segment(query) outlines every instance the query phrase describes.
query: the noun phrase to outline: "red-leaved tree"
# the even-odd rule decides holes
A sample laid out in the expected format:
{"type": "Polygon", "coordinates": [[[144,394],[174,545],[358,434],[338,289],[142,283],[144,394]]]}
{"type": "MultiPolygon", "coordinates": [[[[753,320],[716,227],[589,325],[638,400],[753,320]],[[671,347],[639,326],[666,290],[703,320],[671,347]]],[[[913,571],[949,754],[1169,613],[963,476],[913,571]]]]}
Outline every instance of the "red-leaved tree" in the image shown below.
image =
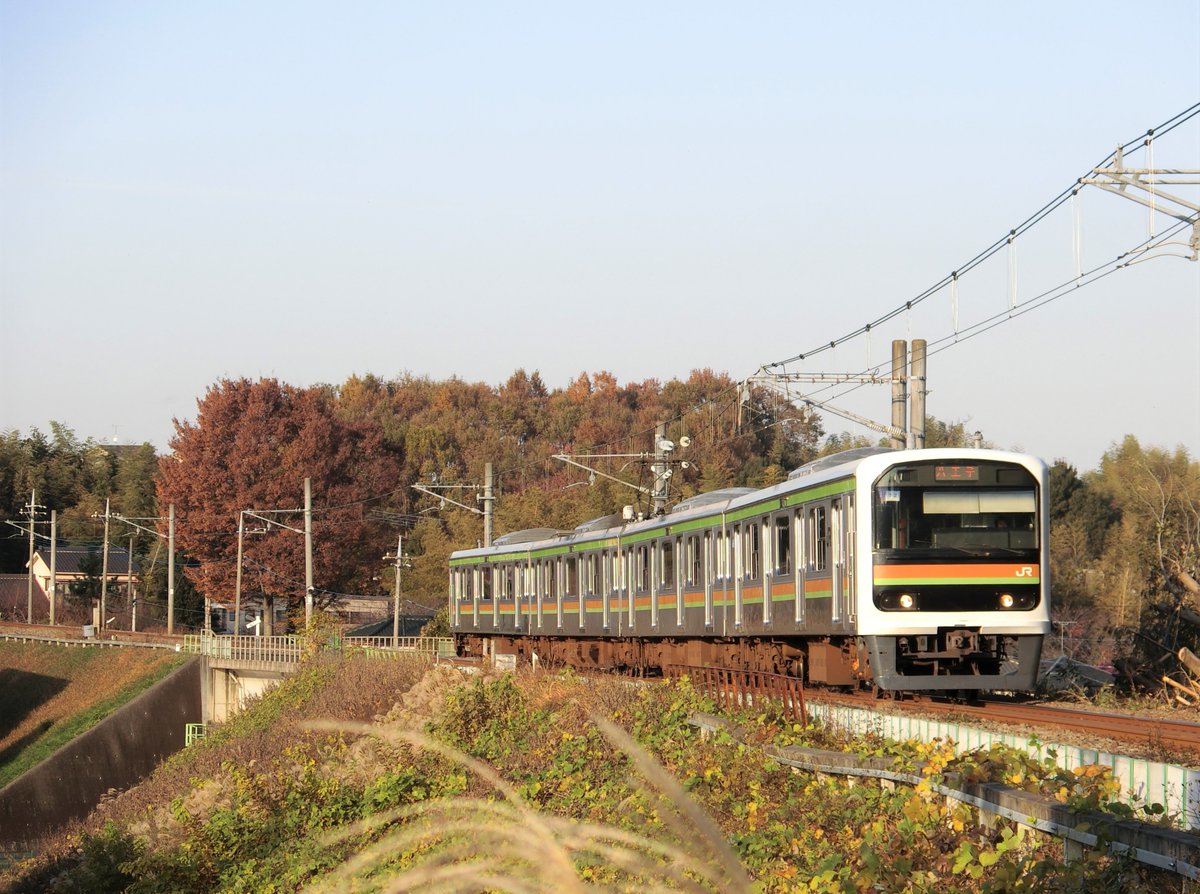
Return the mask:
{"type": "MultiPolygon", "coordinates": [[[[359,591],[368,584],[391,534],[367,523],[365,501],[396,489],[401,468],[396,449],[385,446],[378,424],[345,421],[334,412],[334,400],[325,388],[297,388],[272,379],[253,381],[241,379],[217,381],[199,402],[196,423],[176,420],[171,453],[161,458],[157,492],[159,506],[176,505],[178,544],[201,564],[187,572],[195,585],[210,598],[232,605],[235,590],[238,519],[244,509],[302,531],[303,513],[303,505],[305,477],[312,480],[314,592],[318,604],[329,604],[340,593],[359,591]]],[[[297,611],[305,598],[305,552],[303,535],[247,515],[246,530],[268,530],[244,537],[242,601],[262,600],[268,625],[274,600],[282,597],[297,611]]]]}

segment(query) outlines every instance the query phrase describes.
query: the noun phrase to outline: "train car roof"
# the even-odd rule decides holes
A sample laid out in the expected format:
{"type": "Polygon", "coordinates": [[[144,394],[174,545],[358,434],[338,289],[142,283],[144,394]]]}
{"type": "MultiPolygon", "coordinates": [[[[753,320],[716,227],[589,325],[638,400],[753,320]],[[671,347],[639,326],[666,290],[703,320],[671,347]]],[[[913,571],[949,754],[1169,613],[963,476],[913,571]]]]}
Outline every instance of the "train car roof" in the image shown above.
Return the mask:
{"type": "Polygon", "coordinates": [[[784,482],[761,489],[739,487],[719,489],[690,497],[677,504],[664,515],[626,522],[618,515],[603,516],[581,524],[571,532],[549,528],[526,529],[496,538],[491,548],[483,547],[453,551],[452,557],[466,558],[491,554],[499,547],[518,545],[530,549],[560,546],[570,542],[583,543],[632,534],[699,518],[706,518],[771,500],[785,494],[844,478],[856,473],[860,467],[873,476],[895,461],[913,460],[960,459],[967,455],[981,460],[1032,463],[1045,468],[1044,462],[1027,454],[989,449],[961,448],[898,449],[883,447],[856,448],[819,458],[792,471],[784,482]]]}

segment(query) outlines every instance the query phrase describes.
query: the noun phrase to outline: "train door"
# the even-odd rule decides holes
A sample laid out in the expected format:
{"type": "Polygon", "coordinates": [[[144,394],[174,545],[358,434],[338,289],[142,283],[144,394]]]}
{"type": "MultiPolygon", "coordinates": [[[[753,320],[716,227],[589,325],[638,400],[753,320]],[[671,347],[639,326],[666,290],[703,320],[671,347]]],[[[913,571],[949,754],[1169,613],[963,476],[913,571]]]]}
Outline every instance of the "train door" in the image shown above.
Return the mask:
{"type": "Polygon", "coordinates": [[[806,619],[806,599],[807,561],[805,512],[801,509],[796,511],[793,517],[794,521],[793,544],[794,542],[795,594],[794,619],[797,625],[803,626],[806,619]]]}
{"type": "Polygon", "coordinates": [[[805,598],[820,599],[822,604],[828,606],[827,611],[818,612],[818,620],[826,615],[832,620],[836,620],[836,610],[834,604],[830,558],[830,508],[828,500],[806,506],[807,558],[807,566],[805,598]]]}
{"type": "Polygon", "coordinates": [[[606,633],[610,628],[610,600],[612,581],[611,554],[606,551],[600,554],[600,562],[602,579],[600,583],[601,593],[602,626],[606,633]]]}
{"type": "Polygon", "coordinates": [[[522,625],[522,595],[523,577],[521,564],[517,562],[510,567],[511,583],[511,596],[513,603],[513,618],[514,630],[520,630],[522,625]]]}
{"type": "Polygon", "coordinates": [[[774,586],[777,581],[784,588],[789,580],[795,583],[795,570],[794,537],[791,511],[783,511],[772,517],[770,528],[766,541],[770,548],[768,566],[772,571],[767,589],[768,597],[765,610],[764,623],[772,623],[774,613],[774,586]]]}
{"type": "Polygon", "coordinates": [[[677,556],[676,543],[674,539],[667,538],[659,542],[656,579],[657,583],[655,598],[655,621],[656,627],[658,622],[658,601],[660,596],[676,595],[678,590],[677,583],[677,556]]]}
{"type": "Polygon", "coordinates": [[[728,536],[732,550],[732,568],[735,629],[740,629],[743,623],[744,578],[746,574],[745,558],[746,554],[742,540],[743,534],[742,525],[734,525],[729,531],[728,536]]]}
{"type": "Polygon", "coordinates": [[[624,600],[625,586],[624,552],[618,544],[612,555],[614,605],[616,620],[617,633],[620,634],[624,627],[624,600]]]}
{"type": "Polygon", "coordinates": [[[660,566],[659,547],[657,543],[652,542],[647,548],[647,559],[649,563],[648,572],[649,576],[650,608],[651,606],[650,618],[651,628],[657,630],[658,626],[658,601],[660,566]]]}
{"type": "Polygon", "coordinates": [[[684,585],[685,575],[684,564],[685,560],[684,553],[684,540],[677,538],[675,542],[675,552],[678,558],[676,564],[674,576],[674,584],[676,596],[677,626],[681,628],[685,625],[684,595],[684,585]]]}
{"type": "Polygon", "coordinates": [[[705,619],[705,627],[711,629],[714,624],[713,595],[713,533],[705,530],[702,540],[702,551],[701,556],[702,564],[700,571],[704,589],[705,619]]]}
{"type": "Polygon", "coordinates": [[[857,596],[855,583],[856,579],[856,515],[853,494],[847,494],[843,499],[843,525],[844,531],[842,557],[845,600],[845,615],[847,623],[852,626],[856,621],[857,596]]]}
{"type": "Polygon", "coordinates": [[[491,625],[494,630],[498,625],[498,610],[495,589],[496,575],[495,568],[491,566],[484,566],[482,570],[482,580],[481,597],[483,608],[487,614],[490,614],[491,625]]]}
{"type": "Polygon", "coordinates": [[[829,514],[830,522],[830,559],[832,586],[831,619],[835,625],[843,623],[845,619],[846,598],[845,551],[844,547],[845,533],[844,500],[840,497],[835,497],[830,502],[829,514]]]}
{"type": "Polygon", "coordinates": [[[534,597],[537,603],[538,624],[539,628],[544,628],[546,623],[544,604],[548,590],[546,579],[547,575],[546,564],[544,560],[536,560],[534,567],[535,576],[534,585],[534,597]]]}
{"type": "Polygon", "coordinates": [[[627,623],[629,634],[636,633],[635,623],[636,619],[636,606],[635,589],[638,582],[636,572],[636,551],[634,547],[630,547],[626,552],[625,559],[626,602],[628,609],[627,623]]]}
{"type": "Polygon", "coordinates": [[[563,629],[563,564],[556,558],[546,560],[547,579],[550,584],[550,598],[554,600],[554,612],[558,617],[557,622],[559,631],[563,629]]]}
{"type": "Polygon", "coordinates": [[[483,566],[476,566],[473,570],[473,593],[472,598],[474,622],[477,630],[480,626],[483,606],[482,599],[483,566]]]}

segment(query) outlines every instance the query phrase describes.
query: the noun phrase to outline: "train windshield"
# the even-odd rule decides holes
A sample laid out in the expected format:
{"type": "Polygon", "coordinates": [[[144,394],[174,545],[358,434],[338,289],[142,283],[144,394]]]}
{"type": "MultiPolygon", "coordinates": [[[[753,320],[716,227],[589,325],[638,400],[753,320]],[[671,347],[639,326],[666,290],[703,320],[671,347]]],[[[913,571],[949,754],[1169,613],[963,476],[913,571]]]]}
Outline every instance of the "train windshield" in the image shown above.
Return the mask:
{"type": "Polygon", "coordinates": [[[1036,482],[1024,469],[973,469],[969,480],[937,480],[932,469],[904,469],[891,471],[877,482],[873,498],[874,550],[910,555],[921,553],[931,556],[1033,557],[1038,547],[1036,482]]]}

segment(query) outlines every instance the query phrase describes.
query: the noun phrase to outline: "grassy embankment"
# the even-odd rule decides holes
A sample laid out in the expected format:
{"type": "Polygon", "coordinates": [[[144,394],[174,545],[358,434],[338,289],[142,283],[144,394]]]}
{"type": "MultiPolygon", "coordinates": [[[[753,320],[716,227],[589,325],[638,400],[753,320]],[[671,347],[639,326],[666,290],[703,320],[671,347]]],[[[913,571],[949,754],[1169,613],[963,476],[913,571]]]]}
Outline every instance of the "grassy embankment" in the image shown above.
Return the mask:
{"type": "Polygon", "coordinates": [[[83,829],[64,837],[47,857],[8,878],[15,892],[43,890],[52,878],[58,891],[200,892],[371,891],[745,891],[1065,892],[1172,890],[1179,882],[1094,853],[1066,865],[1058,842],[1000,823],[983,830],[971,808],[950,803],[924,786],[894,788],[795,771],[764,757],[755,744],[797,744],[892,755],[898,770],[928,761],[932,778],[943,768],[1040,791],[1084,807],[1105,806],[1116,787],[1106,772],[1065,773],[998,748],[956,760],[947,748],[839,740],[820,730],[799,730],[771,712],[743,717],[757,742],[742,745],[723,735],[704,737],[686,721],[693,711],[713,708],[685,684],[631,686],[627,681],[542,673],[469,680],[447,667],[432,669],[417,661],[323,656],[202,742],[171,759],[144,784],[103,805],[83,829]]]}
{"type": "Polygon", "coordinates": [[[187,657],[161,650],[135,648],[79,648],[16,642],[0,642],[0,787],[6,785],[180,666],[187,657]]]}

